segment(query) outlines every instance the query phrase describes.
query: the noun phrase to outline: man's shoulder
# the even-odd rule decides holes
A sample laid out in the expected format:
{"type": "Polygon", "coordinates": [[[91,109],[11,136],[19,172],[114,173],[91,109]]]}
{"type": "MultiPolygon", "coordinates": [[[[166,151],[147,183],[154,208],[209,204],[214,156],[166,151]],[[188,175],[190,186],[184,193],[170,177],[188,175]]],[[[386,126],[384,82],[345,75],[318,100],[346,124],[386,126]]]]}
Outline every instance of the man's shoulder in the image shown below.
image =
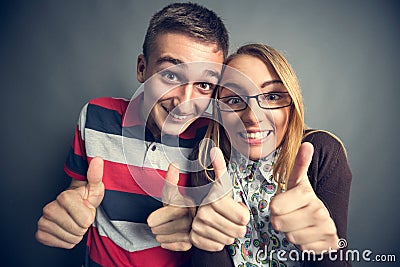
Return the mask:
{"type": "Polygon", "coordinates": [[[90,105],[100,107],[106,109],[116,111],[120,114],[124,113],[129,103],[129,100],[124,98],[108,97],[98,97],[100,98],[95,98],[90,100],[87,105],[90,105]]]}
{"type": "Polygon", "coordinates": [[[186,131],[180,135],[181,138],[186,139],[191,139],[195,138],[195,139],[199,138],[202,139],[211,120],[211,119],[204,117],[203,117],[196,119],[186,130],[186,131]]]}
{"type": "Polygon", "coordinates": [[[88,102],[87,107],[85,114],[85,127],[99,132],[107,133],[117,135],[121,135],[122,124],[122,120],[125,112],[130,101],[122,98],[106,97],[102,97],[93,99],[88,102]]]}

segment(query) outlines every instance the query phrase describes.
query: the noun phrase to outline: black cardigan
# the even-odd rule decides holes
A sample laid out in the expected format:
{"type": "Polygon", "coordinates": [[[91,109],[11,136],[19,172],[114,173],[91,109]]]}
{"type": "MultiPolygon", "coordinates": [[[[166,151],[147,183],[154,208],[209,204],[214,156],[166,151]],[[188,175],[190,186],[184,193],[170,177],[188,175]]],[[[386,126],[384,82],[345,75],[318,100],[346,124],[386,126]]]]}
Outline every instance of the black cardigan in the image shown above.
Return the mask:
{"type": "MultiPolygon", "coordinates": [[[[308,170],[308,176],[312,186],[317,195],[324,203],[329,211],[332,218],[334,220],[339,238],[347,238],[347,223],[349,196],[352,176],[348,163],[346,152],[341,142],[329,133],[322,131],[307,130],[303,141],[312,143],[314,147],[314,152],[311,164],[308,170]]],[[[211,267],[216,266],[220,267],[233,266],[232,260],[227,246],[221,252],[209,252],[193,247],[192,252],[191,266],[202,267],[207,266],[211,267]]],[[[331,262],[326,254],[323,261],[309,262],[311,261],[304,262],[303,266],[333,266],[337,267],[342,266],[351,266],[351,262],[339,261],[331,262]]],[[[342,256],[344,259],[345,252],[344,250],[342,256]]]]}

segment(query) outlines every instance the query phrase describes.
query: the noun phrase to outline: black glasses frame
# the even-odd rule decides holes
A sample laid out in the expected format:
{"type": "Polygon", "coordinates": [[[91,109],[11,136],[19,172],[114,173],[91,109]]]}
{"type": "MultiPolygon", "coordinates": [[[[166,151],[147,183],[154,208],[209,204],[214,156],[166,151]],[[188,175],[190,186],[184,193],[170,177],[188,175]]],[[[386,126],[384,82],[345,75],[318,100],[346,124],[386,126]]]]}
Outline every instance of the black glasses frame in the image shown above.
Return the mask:
{"type": "MultiPolygon", "coordinates": [[[[291,106],[293,103],[292,97],[290,100],[290,103],[286,105],[278,107],[262,107],[259,100],[259,96],[264,95],[268,95],[272,93],[262,93],[257,95],[251,96],[240,96],[240,97],[245,99],[245,106],[244,108],[235,110],[231,109],[221,109],[219,101],[215,101],[217,102],[217,107],[220,111],[227,112],[235,112],[242,111],[248,108],[248,103],[250,99],[255,98],[260,108],[268,110],[272,110],[279,109],[291,106]]],[[[229,98],[233,97],[231,96],[227,96],[229,97],[223,97],[216,99],[219,100],[229,98]]],[[[289,94],[289,92],[279,92],[279,94],[289,94]]]]}

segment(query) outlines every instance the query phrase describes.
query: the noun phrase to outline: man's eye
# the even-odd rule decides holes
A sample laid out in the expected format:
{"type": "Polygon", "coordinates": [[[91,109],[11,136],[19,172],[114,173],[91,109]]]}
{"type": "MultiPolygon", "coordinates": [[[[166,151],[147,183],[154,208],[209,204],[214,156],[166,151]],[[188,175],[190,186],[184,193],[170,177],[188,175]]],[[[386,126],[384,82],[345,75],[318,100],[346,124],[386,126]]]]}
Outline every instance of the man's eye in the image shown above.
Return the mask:
{"type": "Polygon", "coordinates": [[[170,81],[177,81],[178,79],[177,75],[172,72],[169,72],[167,71],[162,73],[162,77],[170,81]]]}
{"type": "Polygon", "coordinates": [[[199,84],[198,82],[197,87],[204,91],[209,91],[214,89],[214,85],[210,83],[202,82],[200,83],[199,84]]]}

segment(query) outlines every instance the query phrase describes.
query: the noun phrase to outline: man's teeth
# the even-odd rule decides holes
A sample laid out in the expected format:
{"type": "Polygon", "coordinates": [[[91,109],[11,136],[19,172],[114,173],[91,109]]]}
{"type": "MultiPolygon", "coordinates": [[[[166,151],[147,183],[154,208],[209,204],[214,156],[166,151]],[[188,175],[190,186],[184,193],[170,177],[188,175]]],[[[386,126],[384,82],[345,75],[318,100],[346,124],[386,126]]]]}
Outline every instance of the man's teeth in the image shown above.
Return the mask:
{"type": "Polygon", "coordinates": [[[265,131],[261,132],[254,132],[250,133],[246,132],[247,133],[241,133],[241,136],[247,139],[261,139],[266,137],[272,132],[270,131],[265,131]]]}
{"type": "Polygon", "coordinates": [[[177,115],[173,113],[169,113],[172,117],[176,119],[181,120],[185,119],[187,116],[183,115],[184,116],[177,115]]]}

